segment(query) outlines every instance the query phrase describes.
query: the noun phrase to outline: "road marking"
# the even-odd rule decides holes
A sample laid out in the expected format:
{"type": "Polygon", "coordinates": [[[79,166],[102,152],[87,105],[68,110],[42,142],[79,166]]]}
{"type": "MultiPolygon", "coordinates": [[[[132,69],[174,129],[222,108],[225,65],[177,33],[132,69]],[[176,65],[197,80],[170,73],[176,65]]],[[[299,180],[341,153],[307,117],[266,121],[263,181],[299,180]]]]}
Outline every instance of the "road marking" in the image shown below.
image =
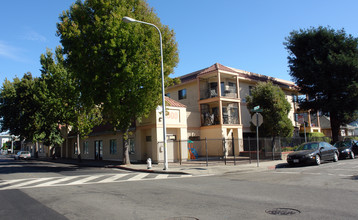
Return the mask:
{"type": "Polygon", "coordinates": [[[159,175],[154,178],[156,179],[163,179],[168,178],[169,175],[165,174],[161,175],[159,175]]]}
{"type": "Polygon", "coordinates": [[[141,173],[131,178],[127,179],[127,181],[129,181],[140,180],[149,175],[149,173],[141,173]]]}
{"type": "Polygon", "coordinates": [[[95,176],[88,176],[79,180],[69,183],[67,184],[70,185],[80,185],[84,183],[88,182],[92,180],[97,179],[106,175],[97,175],[95,176]]]}
{"type": "Polygon", "coordinates": [[[52,178],[40,178],[38,179],[34,179],[21,183],[13,185],[6,187],[9,189],[23,187],[27,185],[29,185],[35,183],[44,181],[54,179],[52,178]]]}
{"type": "Polygon", "coordinates": [[[62,182],[69,181],[69,180],[77,178],[79,176],[69,176],[71,177],[59,178],[58,179],[51,181],[36,185],[38,186],[36,187],[44,187],[54,185],[62,182]]]}
{"type": "Polygon", "coordinates": [[[0,183],[0,190],[19,189],[35,188],[44,187],[63,186],[84,185],[93,184],[118,183],[130,181],[142,181],[166,179],[184,178],[204,176],[211,176],[209,175],[195,175],[197,176],[189,175],[173,175],[169,176],[168,174],[142,173],[138,173],[134,175],[129,173],[122,173],[120,174],[112,174],[100,175],[88,176],[90,175],[72,176],[58,177],[38,178],[20,179],[12,180],[6,180],[0,183]],[[129,175],[133,176],[129,179],[122,178],[129,175]]]}
{"type": "Polygon", "coordinates": [[[109,177],[100,181],[97,182],[99,183],[107,183],[114,182],[119,179],[128,175],[130,174],[118,174],[116,175],[115,175],[111,177],[109,177]]]}

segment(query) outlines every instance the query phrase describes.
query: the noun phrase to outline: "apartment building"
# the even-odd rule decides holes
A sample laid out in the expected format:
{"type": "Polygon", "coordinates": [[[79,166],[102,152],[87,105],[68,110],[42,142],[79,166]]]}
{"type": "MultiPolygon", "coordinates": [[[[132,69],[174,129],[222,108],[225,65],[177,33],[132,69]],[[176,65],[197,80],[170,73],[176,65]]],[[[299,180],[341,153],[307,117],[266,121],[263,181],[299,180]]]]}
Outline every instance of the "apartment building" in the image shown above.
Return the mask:
{"type": "MultiPolygon", "coordinates": [[[[254,135],[250,129],[251,116],[246,103],[246,97],[250,95],[252,89],[259,82],[271,81],[273,84],[277,85],[285,92],[287,100],[291,103],[291,109],[289,116],[292,122],[293,126],[298,126],[294,115],[297,104],[298,87],[292,82],[249,72],[229,67],[217,63],[209,67],[180,77],[181,83],[166,89],[166,95],[171,98],[187,106],[187,130],[189,139],[202,138],[218,139],[225,138],[231,138],[233,133],[234,138],[241,140],[245,137],[254,135]]],[[[222,155],[222,147],[209,146],[209,155],[222,155]]],[[[235,146],[239,146],[239,151],[243,150],[242,143],[238,142],[235,146]]]]}
{"type": "MultiPolygon", "coordinates": [[[[188,159],[188,139],[195,140],[207,138],[213,140],[208,142],[208,156],[222,156],[224,152],[222,138],[228,139],[233,136],[235,140],[235,154],[238,155],[243,149],[243,137],[256,136],[250,129],[251,116],[246,103],[246,98],[258,82],[270,81],[274,84],[280,86],[285,93],[287,99],[291,104],[291,110],[289,117],[295,127],[299,126],[295,120],[294,114],[297,107],[297,102],[298,89],[293,82],[287,81],[232,68],[217,63],[209,67],[180,77],[181,83],[166,89],[166,122],[168,143],[167,148],[169,162],[188,159]]],[[[144,161],[150,157],[154,163],[160,163],[164,161],[162,119],[160,107],[153,110],[149,117],[138,121],[129,140],[130,146],[130,161],[144,161]]],[[[83,159],[108,160],[123,160],[122,152],[123,148],[122,135],[119,131],[114,131],[112,127],[107,125],[96,128],[88,138],[81,141],[81,154],[83,159]]],[[[77,158],[76,136],[70,136],[62,148],[62,157],[77,158]]],[[[232,150],[228,144],[224,153],[232,155],[232,150]]],[[[199,151],[200,156],[206,154],[199,151]]]]}

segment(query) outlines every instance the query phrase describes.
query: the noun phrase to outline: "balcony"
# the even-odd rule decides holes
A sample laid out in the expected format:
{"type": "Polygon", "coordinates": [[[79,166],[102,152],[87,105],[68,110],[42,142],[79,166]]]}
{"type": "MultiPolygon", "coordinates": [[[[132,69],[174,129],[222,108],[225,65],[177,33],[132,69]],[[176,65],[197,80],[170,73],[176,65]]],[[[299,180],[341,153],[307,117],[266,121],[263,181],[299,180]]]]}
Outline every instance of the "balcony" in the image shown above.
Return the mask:
{"type": "MultiPolygon", "coordinates": [[[[217,82],[208,82],[208,80],[201,80],[200,83],[200,100],[218,97],[219,95],[218,91],[219,87],[217,82]]],[[[229,81],[224,79],[221,79],[224,81],[222,81],[220,86],[221,90],[221,97],[230,98],[238,98],[237,91],[237,87],[236,82],[229,81]]]]}
{"type": "MultiPolygon", "coordinates": [[[[212,102],[214,103],[205,104],[201,104],[200,106],[201,110],[201,126],[205,126],[218,125],[220,124],[220,117],[219,108],[216,102],[212,102]]],[[[222,115],[222,124],[229,125],[235,125],[239,124],[239,120],[238,103],[235,103],[223,102],[222,111],[221,109],[222,115]]]]}

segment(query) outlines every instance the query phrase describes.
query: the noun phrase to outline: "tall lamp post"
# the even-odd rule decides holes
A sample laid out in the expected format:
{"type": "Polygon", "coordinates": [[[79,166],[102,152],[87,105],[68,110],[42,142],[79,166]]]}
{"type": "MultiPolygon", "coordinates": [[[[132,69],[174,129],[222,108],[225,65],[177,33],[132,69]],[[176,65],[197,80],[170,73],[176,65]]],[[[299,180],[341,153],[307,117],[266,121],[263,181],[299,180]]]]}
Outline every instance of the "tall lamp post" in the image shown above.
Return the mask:
{"type": "Polygon", "coordinates": [[[163,132],[164,152],[164,170],[167,170],[168,168],[167,148],[166,132],[165,113],[165,98],[164,79],[164,74],[163,57],[162,40],[162,36],[160,31],[158,27],[155,25],[154,24],[141,21],[128,17],[124,17],[123,16],[122,21],[126,23],[130,23],[135,22],[144,24],[152,26],[156,28],[159,34],[160,42],[161,65],[162,88],[162,114],[163,128],[163,132]]]}

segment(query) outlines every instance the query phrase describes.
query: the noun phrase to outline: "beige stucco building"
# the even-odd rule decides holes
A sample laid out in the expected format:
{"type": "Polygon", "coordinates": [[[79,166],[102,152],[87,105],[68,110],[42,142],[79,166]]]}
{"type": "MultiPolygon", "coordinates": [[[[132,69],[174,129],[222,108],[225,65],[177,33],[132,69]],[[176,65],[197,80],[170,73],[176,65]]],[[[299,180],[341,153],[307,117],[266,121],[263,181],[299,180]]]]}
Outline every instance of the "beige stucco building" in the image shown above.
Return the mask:
{"type": "MultiPolygon", "coordinates": [[[[161,105],[158,108],[152,111],[148,117],[136,122],[136,127],[132,128],[129,140],[130,149],[129,150],[131,161],[144,161],[151,158],[154,163],[159,163],[164,161],[163,134],[163,129],[161,105]]],[[[119,131],[114,130],[113,126],[108,124],[96,127],[89,137],[80,141],[81,147],[81,159],[108,160],[117,160],[122,161],[123,157],[123,134],[119,131]]],[[[175,162],[181,159],[187,159],[188,151],[186,142],[180,142],[175,140],[187,140],[187,129],[186,106],[167,97],[166,98],[166,124],[168,143],[167,147],[168,151],[168,162],[175,162]]],[[[76,141],[76,136],[69,135],[63,146],[62,156],[69,158],[77,158],[78,152],[76,141]]]]}
{"type": "MultiPolygon", "coordinates": [[[[239,154],[243,149],[242,139],[254,134],[250,129],[251,115],[246,106],[246,97],[250,95],[251,89],[259,82],[270,81],[274,84],[280,86],[285,93],[287,99],[291,104],[291,111],[288,115],[294,126],[298,126],[294,119],[294,114],[298,106],[295,102],[298,92],[295,83],[228,67],[217,63],[209,67],[180,77],[181,83],[166,89],[166,96],[167,109],[166,120],[168,147],[168,162],[186,160],[188,156],[188,140],[197,140],[207,138],[211,140],[208,144],[208,156],[222,156],[225,150],[226,154],[232,154],[231,143],[224,147],[220,140],[235,137],[235,154],[239,154]]],[[[130,161],[144,161],[150,157],[154,163],[164,162],[163,137],[161,106],[152,111],[148,118],[144,118],[137,122],[129,140],[130,146],[130,161]]],[[[83,159],[108,160],[122,160],[122,153],[123,145],[122,135],[119,131],[115,131],[110,125],[97,127],[87,139],[81,141],[81,154],[83,159]]],[[[76,136],[69,136],[62,148],[61,153],[62,157],[77,158],[76,136]]],[[[198,154],[204,155],[203,151],[198,154]]]]}
{"type": "MultiPolygon", "coordinates": [[[[187,123],[188,139],[200,138],[221,139],[223,138],[228,139],[233,135],[235,139],[241,140],[246,137],[254,134],[250,129],[251,116],[246,103],[246,97],[250,95],[252,88],[259,82],[263,82],[270,81],[274,84],[279,86],[286,94],[286,98],[291,104],[291,110],[288,116],[291,119],[293,126],[298,126],[294,119],[294,114],[297,108],[296,98],[298,94],[298,87],[292,82],[253,73],[229,67],[217,63],[209,67],[180,77],[181,83],[166,89],[166,95],[175,100],[187,106],[187,123]]],[[[217,144],[213,144],[209,147],[209,155],[223,155],[223,148],[217,144]]],[[[239,141],[235,144],[240,152],[243,150],[243,145],[239,141]]],[[[227,153],[231,152],[229,146],[228,149],[227,153]]]]}

